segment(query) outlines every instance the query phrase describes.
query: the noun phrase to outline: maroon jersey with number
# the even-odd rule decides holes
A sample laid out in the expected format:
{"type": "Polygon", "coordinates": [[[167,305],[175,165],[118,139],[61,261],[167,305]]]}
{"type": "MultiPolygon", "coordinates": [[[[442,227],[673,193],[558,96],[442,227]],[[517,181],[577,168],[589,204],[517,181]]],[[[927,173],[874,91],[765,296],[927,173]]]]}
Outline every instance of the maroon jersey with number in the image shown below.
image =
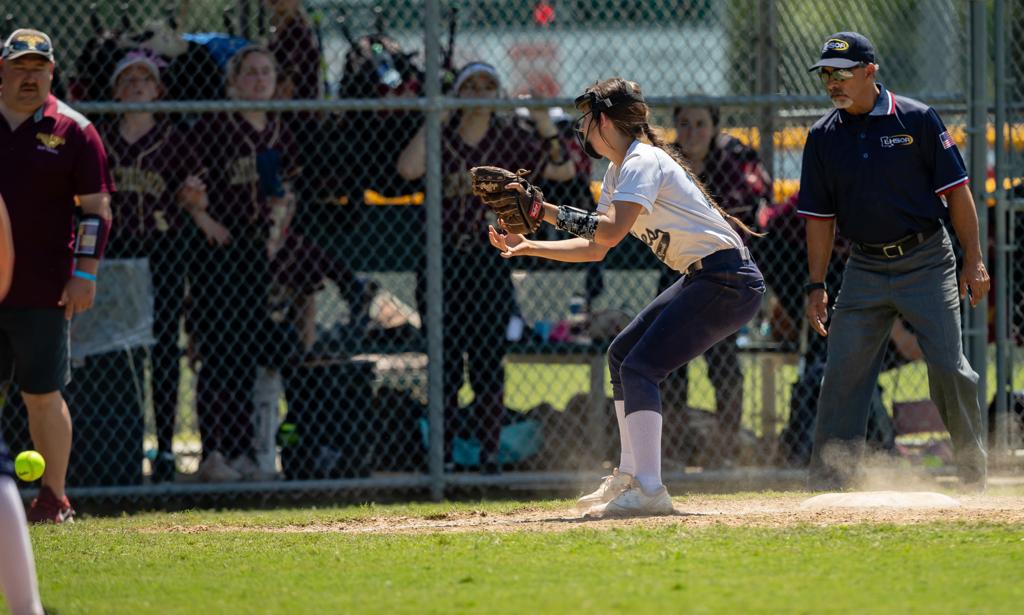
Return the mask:
{"type": "Polygon", "coordinates": [[[0,115],[0,191],[9,209],[16,257],[12,284],[9,294],[0,305],[7,307],[56,307],[72,269],[76,196],[110,192],[114,189],[103,144],[94,126],[82,115],[51,95],[43,105],[13,131],[7,121],[0,115]]]}
{"type": "Polygon", "coordinates": [[[187,176],[199,173],[199,164],[183,131],[170,122],[160,122],[134,143],[129,143],[122,137],[117,123],[111,123],[101,129],[108,156],[108,160],[117,188],[111,199],[113,215],[118,223],[112,230],[108,251],[113,255],[126,256],[140,256],[145,254],[157,237],[165,233],[180,230],[182,224],[190,224],[190,218],[178,204],[177,194],[187,176]]]}
{"type": "Polygon", "coordinates": [[[472,183],[469,169],[475,166],[492,165],[512,170],[525,169],[536,173],[542,158],[542,144],[534,134],[513,120],[495,115],[486,134],[477,145],[468,145],[459,136],[454,122],[444,129],[442,170],[443,178],[442,223],[446,239],[452,239],[487,244],[488,209],[472,192],[472,183]]]}
{"type": "Polygon", "coordinates": [[[195,126],[190,140],[205,172],[203,178],[207,188],[209,204],[208,214],[234,234],[254,231],[265,235],[270,221],[266,195],[262,192],[257,157],[271,150],[276,151],[277,173],[283,181],[298,174],[292,138],[285,124],[272,114],[263,130],[259,131],[237,113],[205,115],[195,126]]]}

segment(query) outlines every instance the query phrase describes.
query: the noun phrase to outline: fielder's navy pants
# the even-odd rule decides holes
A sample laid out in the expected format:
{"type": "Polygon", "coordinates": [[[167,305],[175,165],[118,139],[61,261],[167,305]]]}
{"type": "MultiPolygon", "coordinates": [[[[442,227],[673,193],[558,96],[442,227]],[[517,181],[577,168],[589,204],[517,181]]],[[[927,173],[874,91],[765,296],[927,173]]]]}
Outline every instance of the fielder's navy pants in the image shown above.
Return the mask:
{"type": "Polygon", "coordinates": [[[761,273],[753,261],[744,257],[740,250],[730,249],[717,252],[703,259],[703,269],[681,278],[659,295],[633,319],[611,344],[608,355],[614,399],[624,400],[626,414],[641,411],[662,411],[659,384],[667,375],[705,352],[711,346],[735,332],[753,317],[759,309],[765,292],[765,286],[761,273]]]}

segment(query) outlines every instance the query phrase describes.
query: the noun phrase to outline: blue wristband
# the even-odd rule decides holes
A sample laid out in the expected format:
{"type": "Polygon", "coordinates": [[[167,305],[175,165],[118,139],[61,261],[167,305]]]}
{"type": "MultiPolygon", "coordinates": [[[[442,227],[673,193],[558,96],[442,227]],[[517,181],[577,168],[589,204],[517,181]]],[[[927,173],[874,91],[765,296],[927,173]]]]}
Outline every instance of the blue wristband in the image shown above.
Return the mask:
{"type": "Polygon", "coordinates": [[[76,277],[92,281],[94,282],[97,281],[97,276],[80,270],[74,270],[72,275],[76,277]]]}

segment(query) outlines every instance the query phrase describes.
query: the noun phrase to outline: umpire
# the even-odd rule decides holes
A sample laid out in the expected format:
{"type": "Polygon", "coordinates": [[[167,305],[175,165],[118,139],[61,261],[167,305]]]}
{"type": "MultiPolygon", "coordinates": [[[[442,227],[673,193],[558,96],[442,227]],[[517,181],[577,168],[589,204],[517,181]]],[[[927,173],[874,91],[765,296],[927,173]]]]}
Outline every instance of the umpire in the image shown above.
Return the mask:
{"type": "Polygon", "coordinates": [[[952,437],[960,478],[969,489],[984,489],[986,477],[986,455],[982,417],[978,399],[978,376],[963,355],[959,303],[969,291],[972,307],[989,291],[989,278],[982,260],[977,216],[964,161],[936,111],[918,101],[893,94],[874,79],[879,69],[872,43],[859,33],[839,32],[825,40],[819,61],[809,69],[818,72],[834,107],[811,127],[804,149],[798,213],[805,218],[809,272],[806,314],[812,327],[822,336],[829,335],[827,364],[818,403],[816,431],[810,471],[811,489],[833,489],[849,486],[854,478],[864,440],[871,398],[894,319],[901,314],[917,334],[928,369],[930,393],[952,437]],[[838,221],[838,231],[854,243],[830,326],[826,331],[828,294],[824,282],[838,221]],[[949,220],[965,253],[958,286],[955,256],[942,220],[949,220]]]}

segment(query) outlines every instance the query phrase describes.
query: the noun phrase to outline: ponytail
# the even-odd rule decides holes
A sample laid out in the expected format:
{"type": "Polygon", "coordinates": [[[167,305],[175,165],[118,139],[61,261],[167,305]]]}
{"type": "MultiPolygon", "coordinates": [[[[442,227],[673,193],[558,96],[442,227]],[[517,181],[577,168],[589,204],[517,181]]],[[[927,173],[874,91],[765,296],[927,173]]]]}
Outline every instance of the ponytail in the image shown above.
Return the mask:
{"type": "Polygon", "coordinates": [[[759,233],[747,226],[744,222],[721,207],[709,193],[703,184],[692,171],[687,161],[675,151],[666,146],[665,142],[661,139],[649,123],[644,122],[640,128],[643,134],[652,145],[660,149],[670,156],[676,163],[680,165],[688,177],[700,191],[706,200],[725,220],[741,230],[748,235],[759,237],[764,237],[766,233],[759,233]]]}

